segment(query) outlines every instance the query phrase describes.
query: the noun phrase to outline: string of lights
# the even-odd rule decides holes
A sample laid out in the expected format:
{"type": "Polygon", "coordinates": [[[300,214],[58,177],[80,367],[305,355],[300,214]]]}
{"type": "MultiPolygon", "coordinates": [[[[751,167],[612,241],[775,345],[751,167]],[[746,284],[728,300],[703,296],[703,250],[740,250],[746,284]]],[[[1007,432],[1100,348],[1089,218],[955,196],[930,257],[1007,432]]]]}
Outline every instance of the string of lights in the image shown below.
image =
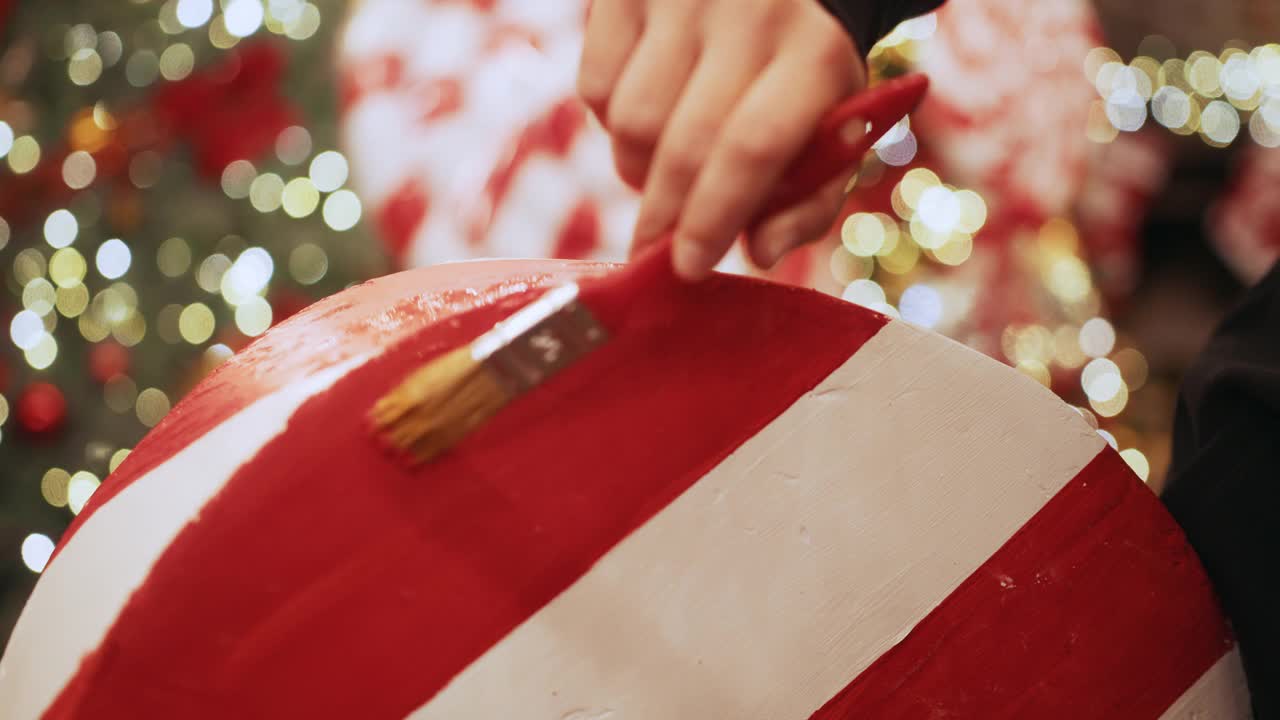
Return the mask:
{"type": "Polygon", "coordinates": [[[334,147],[332,83],[236,78],[247,102],[215,108],[216,122],[203,127],[186,121],[184,109],[251,62],[293,63],[296,78],[329,53],[322,18],[340,18],[342,3],[295,0],[131,0],[114,9],[81,2],[57,9],[32,6],[9,20],[27,30],[0,57],[0,180],[12,201],[0,213],[0,259],[14,310],[4,314],[8,348],[0,357],[0,452],[22,495],[5,506],[29,531],[21,540],[20,559],[34,573],[44,568],[59,532],[148,429],[158,424],[185,390],[276,321],[313,300],[380,271],[381,258],[361,232],[362,201],[348,186],[348,159],[334,147]],[[228,151],[243,156],[223,165],[219,159],[228,151]],[[262,146],[252,155],[242,151],[250,140],[262,146]]]}

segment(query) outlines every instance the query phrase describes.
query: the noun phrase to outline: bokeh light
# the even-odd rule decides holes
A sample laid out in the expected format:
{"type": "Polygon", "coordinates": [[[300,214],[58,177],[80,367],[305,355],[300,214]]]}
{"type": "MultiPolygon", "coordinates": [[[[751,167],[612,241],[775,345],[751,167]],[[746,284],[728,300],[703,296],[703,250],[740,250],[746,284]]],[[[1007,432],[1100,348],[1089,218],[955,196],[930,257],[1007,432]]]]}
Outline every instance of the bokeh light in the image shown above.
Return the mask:
{"type": "Polygon", "coordinates": [[[209,293],[220,293],[223,275],[230,269],[233,263],[229,257],[220,253],[216,253],[203,260],[196,272],[196,280],[199,287],[209,293]]]}
{"type": "Polygon", "coordinates": [[[898,303],[898,308],[901,314],[902,319],[925,328],[932,329],[941,321],[944,310],[943,296],[932,286],[925,284],[915,284],[904,290],[898,303]]]}
{"type": "Polygon", "coordinates": [[[43,230],[46,242],[53,248],[64,248],[74,243],[79,231],[79,225],[74,215],[66,209],[59,209],[51,213],[45,221],[43,230]]]}
{"type": "Polygon", "coordinates": [[[35,278],[24,286],[22,293],[22,303],[24,308],[42,317],[53,311],[56,303],[56,289],[53,284],[43,278],[35,278]]]}
{"type": "Polygon", "coordinates": [[[29,350],[35,347],[46,333],[44,322],[39,314],[30,310],[22,310],[15,314],[10,322],[10,337],[15,346],[23,350],[29,350]]]}
{"type": "Polygon", "coordinates": [[[1241,128],[1241,121],[1237,110],[1228,103],[1221,101],[1213,101],[1206,106],[1202,112],[1200,121],[1201,133],[1211,144],[1226,146],[1235,140],[1241,128]]]}
{"type": "Polygon", "coordinates": [[[40,533],[31,533],[23,541],[21,547],[21,556],[24,564],[31,572],[39,574],[44,570],[55,549],[55,544],[48,536],[40,533]]]}
{"type": "Polygon", "coordinates": [[[273,212],[280,208],[285,184],[282,178],[274,173],[265,173],[254,178],[250,185],[249,198],[253,207],[260,212],[266,213],[273,212]]]}
{"type": "Polygon", "coordinates": [[[113,453],[109,461],[108,467],[109,473],[114,473],[119,466],[125,461],[132,451],[127,448],[121,448],[113,453]]]}
{"type": "Polygon", "coordinates": [[[882,286],[871,279],[861,279],[849,284],[842,295],[845,300],[862,306],[874,309],[886,304],[886,295],[882,286]]]}
{"type": "Polygon", "coordinates": [[[47,268],[47,261],[42,253],[34,248],[26,248],[18,253],[14,259],[13,266],[14,277],[20,286],[25,286],[31,281],[44,275],[47,268]]]}
{"type": "Polygon", "coordinates": [[[305,243],[295,248],[289,255],[289,271],[294,280],[303,285],[312,285],[323,279],[328,269],[328,258],[323,249],[314,244],[305,243]]]}
{"type": "Polygon", "coordinates": [[[1105,318],[1092,318],[1084,323],[1079,332],[1079,347],[1084,354],[1091,358],[1101,358],[1110,354],[1114,347],[1116,340],[1116,334],[1113,326],[1105,318]]]}
{"type": "Polygon", "coordinates": [[[1113,399],[1125,387],[1119,367],[1113,361],[1103,358],[1099,358],[1093,360],[1086,365],[1081,375],[1081,386],[1091,401],[1104,402],[1113,399]]]}
{"type": "Polygon", "coordinates": [[[323,208],[323,219],[330,228],[336,231],[343,231],[350,230],[359,222],[362,212],[360,200],[354,193],[348,190],[340,190],[330,195],[325,201],[323,208]]]}
{"type": "Polygon", "coordinates": [[[11,170],[17,174],[23,174],[31,171],[38,165],[41,155],[41,150],[39,145],[33,137],[24,135],[13,140],[7,155],[7,160],[11,170]]]}
{"type": "Polygon", "coordinates": [[[202,303],[192,303],[184,308],[179,317],[179,331],[183,339],[187,342],[194,345],[202,344],[212,336],[216,322],[214,314],[208,306],[202,303]]]}
{"type": "Polygon", "coordinates": [[[44,333],[34,347],[24,351],[25,360],[34,370],[43,370],[52,366],[58,355],[58,344],[52,334],[44,333]]]}
{"type": "Polygon", "coordinates": [[[41,494],[45,501],[51,506],[60,508],[68,506],[68,486],[72,475],[61,468],[54,467],[45,472],[41,480],[41,494]]]}
{"type": "Polygon", "coordinates": [[[176,18],[185,28],[197,28],[209,21],[213,12],[213,0],[177,0],[176,9],[176,18]]]}
{"type": "Polygon", "coordinates": [[[234,37],[243,38],[252,34],[260,28],[265,18],[264,9],[261,0],[231,0],[225,3],[223,21],[228,32],[234,37]]]}
{"type": "Polygon", "coordinates": [[[272,320],[272,308],[266,300],[260,297],[255,297],[237,306],[235,312],[235,323],[240,332],[247,336],[252,337],[262,334],[270,327],[272,320]]]}
{"type": "Polygon", "coordinates": [[[221,175],[221,186],[225,194],[232,199],[243,199],[249,197],[252,184],[258,175],[253,164],[246,160],[237,160],[228,164],[221,175]]]}
{"type": "Polygon", "coordinates": [[[305,177],[291,179],[286,185],[282,194],[282,206],[286,214],[294,218],[303,218],[314,212],[319,204],[320,200],[320,194],[310,179],[305,177]]]}
{"type": "Polygon", "coordinates": [[[106,279],[118,279],[128,271],[132,261],[132,254],[127,244],[115,237],[104,242],[98,249],[95,259],[95,264],[99,273],[106,279]]]}
{"type": "Polygon", "coordinates": [[[126,64],[125,71],[127,81],[135,87],[146,87],[155,81],[160,72],[159,58],[153,50],[143,49],[132,54],[126,64]]]}
{"type": "Polygon", "coordinates": [[[109,380],[104,387],[104,403],[114,412],[122,415],[132,411],[134,407],[138,393],[135,381],[125,375],[117,375],[109,380]]]}
{"type": "Polygon", "coordinates": [[[185,43],[175,43],[164,50],[159,59],[159,67],[160,73],[166,80],[177,81],[185,78],[194,70],[195,60],[194,52],[191,47],[185,43]]]}
{"type": "Polygon", "coordinates": [[[82,48],[73,54],[68,63],[68,77],[75,85],[84,86],[90,85],[100,77],[103,69],[103,62],[101,57],[94,48],[82,48]]]}
{"type": "Polygon", "coordinates": [[[192,260],[190,248],[186,241],[179,237],[172,237],[161,243],[157,253],[157,265],[162,274],[171,278],[179,277],[189,269],[192,260]]]}
{"type": "Polygon", "coordinates": [[[78,515],[100,485],[100,481],[96,475],[87,471],[78,471],[69,478],[67,492],[68,506],[72,513],[78,515]]]}
{"type": "Polygon", "coordinates": [[[135,412],[139,421],[146,427],[153,427],[159,423],[170,410],[170,402],[168,396],[162,391],[156,388],[147,388],[138,394],[135,406],[135,412]]]}
{"type": "Polygon", "coordinates": [[[254,247],[245,250],[222,276],[219,287],[224,298],[231,306],[238,306],[257,298],[265,289],[270,281],[274,271],[274,264],[270,254],[263,249],[254,247]]]}
{"type": "Polygon", "coordinates": [[[11,126],[6,122],[0,120],[0,158],[4,157],[8,154],[14,143],[15,136],[11,126]]]}
{"type": "Polygon", "coordinates": [[[75,248],[65,247],[53,253],[49,261],[49,276],[58,287],[67,288],[73,287],[82,283],[87,272],[87,261],[75,248]]]}
{"type": "Polygon", "coordinates": [[[57,288],[55,305],[59,313],[68,318],[75,318],[81,315],[86,309],[90,301],[90,296],[87,286],[80,284],[69,288],[57,288]]]}
{"type": "Polygon", "coordinates": [[[310,133],[305,128],[298,126],[291,126],[282,131],[278,136],[275,145],[275,151],[280,161],[288,165],[297,165],[305,161],[312,151],[312,141],[310,133]]]}
{"type": "Polygon", "coordinates": [[[1131,448],[1120,452],[1120,455],[1140,479],[1145,482],[1149,481],[1150,477],[1150,464],[1146,456],[1139,450],[1131,448]]]}
{"type": "Polygon", "coordinates": [[[347,160],[341,153],[334,151],[324,151],[311,160],[308,174],[316,189],[322,192],[332,192],[337,190],[347,181],[349,173],[349,166],[347,160]]]}

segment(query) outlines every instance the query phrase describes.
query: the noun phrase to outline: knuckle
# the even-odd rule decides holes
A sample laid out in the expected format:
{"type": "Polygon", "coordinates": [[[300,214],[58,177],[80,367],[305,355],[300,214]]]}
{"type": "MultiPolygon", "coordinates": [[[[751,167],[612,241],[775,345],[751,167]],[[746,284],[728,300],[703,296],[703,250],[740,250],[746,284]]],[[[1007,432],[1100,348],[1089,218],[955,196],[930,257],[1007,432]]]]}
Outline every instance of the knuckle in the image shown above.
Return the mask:
{"type": "Polygon", "coordinates": [[[627,153],[615,152],[615,168],[619,177],[628,185],[635,189],[643,187],[647,178],[648,164],[641,157],[627,153]]]}
{"type": "Polygon", "coordinates": [[[822,31],[807,39],[807,43],[818,66],[826,72],[832,72],[845,83],[851,83],[857,76],[860,61],[852,39],[841,29],[835,28],[822,31]]]}
{"type": "Polygon", "coordinates": [[[720,239],[714,229],[697,221],[692,221],[681,224],[677,234],[685,241],[704,250],[705,252],[712,253],[716,251],[720,244],[720,239]]]}
{"type": "Polygon", "coordinates": [[[662,129],[662,120],[644,112],[635,110],[615,103],[609,108],[606,126],[617,141],[624,145],[638,147],[650,147],[656,144],[662,129]]]}
{"type": "Polygon", "coordinates": [[[732,134],[726,141],[726,151],[733,165],[755,167],[767,165],[778,160],[785,151],[779,140],[782,135],[782,129],[777,121],[761,120],[750,124],[748,128],[732,134]]]}
{"type": "Polygon", "coordinates": [[[836,212],[827,212],[823,211],[806,218],[796,226],[797,244],[804,244],[819,239],[829,231],[835,222],[836,212]]]}
{"type": "Polygon", "coordinates": [[[664,175],[678,183],[687,185],[698,173],[704,163],[704,154],[690,146],[680,146],[668,150],[662,154],[662,164],[664,175]]]}
{"type": "Polygon", "coordinates": [[[609,84],[593,73],[584,71],[579,73],[576,83],[576,90],[578,95],[589,107],[598,112],[607,107],[611,90],[609,84]]]}
{"type": "Polygon", "coordinates": [[[795,10],[795,3],[779,2],[775,0],[749,0],[736,7],[735,13],[739,29],[746,29],[758,33],[777,34],[778,30],[786,24],[795,10]]]}

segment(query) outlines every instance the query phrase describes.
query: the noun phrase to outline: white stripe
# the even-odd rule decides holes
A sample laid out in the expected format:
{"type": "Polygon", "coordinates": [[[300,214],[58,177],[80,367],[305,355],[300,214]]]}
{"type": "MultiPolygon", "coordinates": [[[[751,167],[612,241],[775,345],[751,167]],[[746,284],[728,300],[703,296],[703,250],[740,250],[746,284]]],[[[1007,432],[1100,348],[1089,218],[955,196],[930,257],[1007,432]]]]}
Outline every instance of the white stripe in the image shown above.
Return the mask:
{"type": "Polygon", "coordinates": [[[15,627],[0,665],[0,705],[7,720],[35,718],[46,710],[79,667],[81,660],[98,646],[136,588],[142,585],[155,562],[175,537],[221,489],[240,466],[283,430],[292,414],[307,399],[323,391],[368,357],[360,357],[330,368],[284,388],[252,404],[129,485],[87,519],[41,577],[15,627]]]}
{"type": "Polygon", "coordinates": [[[1225,655],[1213,666],[1162,715],[1160,720],[1249,720],[1252,716],[1248,689],[1240,655],[1237,648],[1225,655]]]}
{"type": "Polygon", "coordinates": [[[1104,443],[1072,410],[1033,381],[948,340],[893,321],[820,385],[609,553],[581,579],[486,653],[411,717],[417,720],[512,718],[654,720],[785,720],[808,717],[904,636],[1099,453],[1104,443]]]}

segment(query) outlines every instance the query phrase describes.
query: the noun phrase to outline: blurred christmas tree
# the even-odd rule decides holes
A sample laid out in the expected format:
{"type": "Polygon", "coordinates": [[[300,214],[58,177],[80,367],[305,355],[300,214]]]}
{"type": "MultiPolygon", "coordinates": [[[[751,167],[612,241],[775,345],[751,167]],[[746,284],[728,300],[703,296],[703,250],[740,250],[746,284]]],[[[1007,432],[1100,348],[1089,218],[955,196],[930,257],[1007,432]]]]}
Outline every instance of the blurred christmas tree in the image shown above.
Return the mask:
{"type": "Polygon", "coordinates": [[[0,0],[0,319],[7,332],[0,349],[0,646],[61,531],[106,475],[187,390],[221,361],[273,324],[317,299],[386,269],[381,252],[360,230],[361,201],[346,188],[347,161],[338,151],[331,46],[345,3],[325,0],[139,0],[12,3],[0,0]]]}

